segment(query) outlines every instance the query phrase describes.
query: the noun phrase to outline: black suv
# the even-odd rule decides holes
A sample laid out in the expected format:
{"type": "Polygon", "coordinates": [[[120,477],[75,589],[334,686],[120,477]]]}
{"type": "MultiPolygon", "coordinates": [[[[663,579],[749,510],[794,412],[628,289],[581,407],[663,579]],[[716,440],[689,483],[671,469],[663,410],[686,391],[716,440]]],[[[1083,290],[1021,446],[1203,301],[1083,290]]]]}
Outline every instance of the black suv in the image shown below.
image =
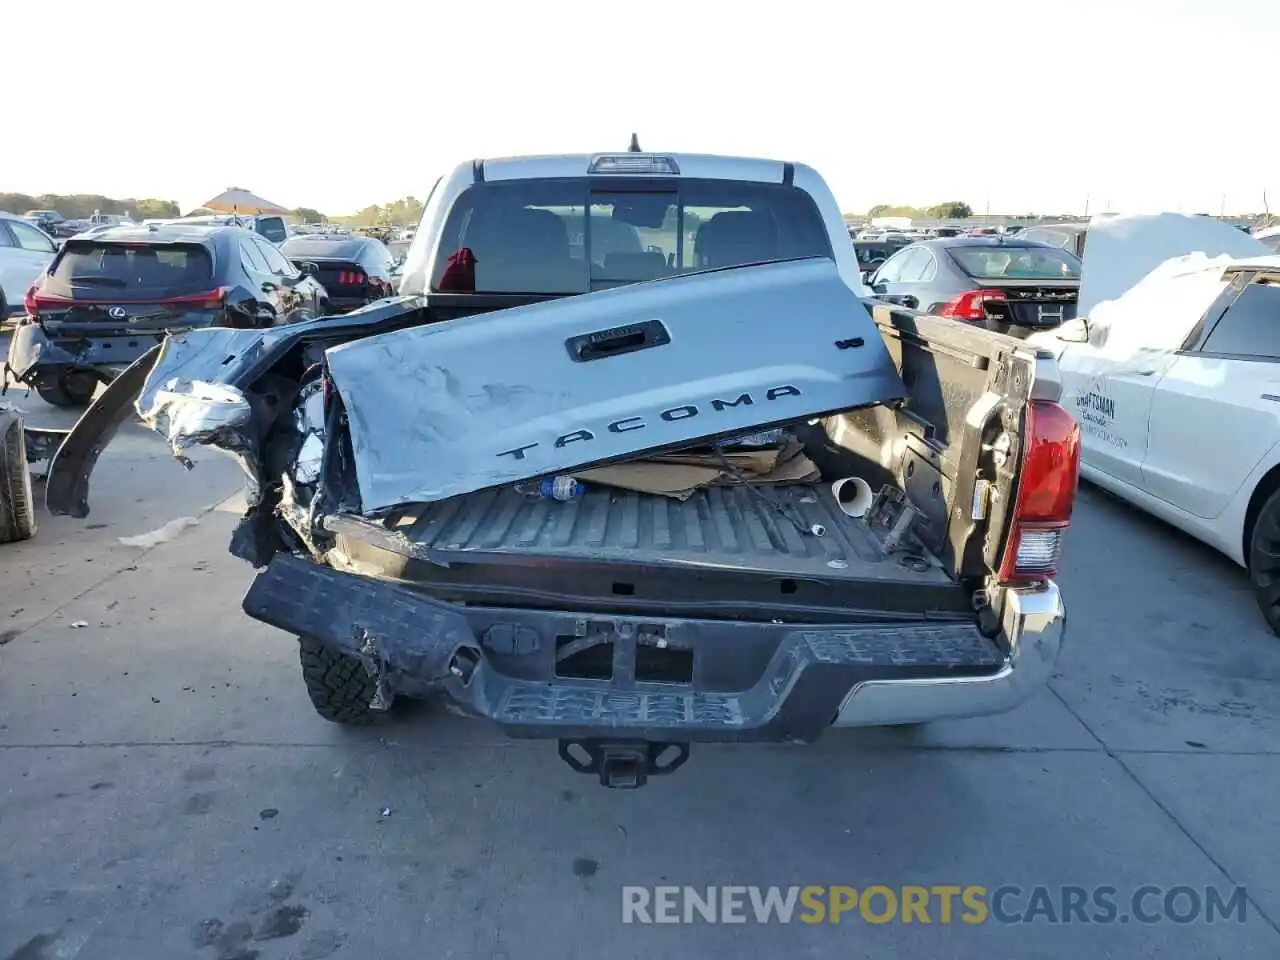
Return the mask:
{"type": "Polygon", "coordinates": [[[290,323],[327,313],[327,292],[307,271],[296,268],[277,248],[253,232],[238,227],[176,225],[116,226],[91,236],[70,239],[25,296],[25,313],[14,330],[8,353],[9,371],[54,406],[79,407],[89,404],[99,381],[108,381],[168,333],[201,327],[259,327],[290,323]]]}
{"type": "Polygon", "coordinates": [[[310,264],[316,278],[328,292],[330,310],[335,313],[343,313],[392,295],[394,291],[393,277],[397,261],[382,242],[372,237],[348,236],[303,235],[291,238],[281,245],[281,252],[301,269],[310,264]]]}

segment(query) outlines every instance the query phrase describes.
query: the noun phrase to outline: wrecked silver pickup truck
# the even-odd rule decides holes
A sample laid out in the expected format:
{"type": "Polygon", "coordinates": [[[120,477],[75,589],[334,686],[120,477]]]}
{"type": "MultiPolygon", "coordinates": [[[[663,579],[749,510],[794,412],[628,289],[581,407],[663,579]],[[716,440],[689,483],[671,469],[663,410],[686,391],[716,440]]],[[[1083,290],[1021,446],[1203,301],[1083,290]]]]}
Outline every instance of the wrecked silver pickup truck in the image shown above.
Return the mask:
{"type": "Polygon", "coordinates": [[[516,736],[556,739],[563,759],[611,787],[633,787],[681,765],[696,741],[810,741],[830,726],[912,723],[1006,711],[1043,685],[1056,661],[1066,618],[1053,578],[1076,487],[1078,427],[1060,405],[1054,364],[1013,339],[864,299],[856,262],[830,192],[812,169],[763,161],[633,154],[466,163],[436,186],[409,256],[400,295],[340,317],[266,330],[203,329],[172,336],[120,375],[89,409],[53,460],[46,499],[53,512],[86,515],[89,474],[105,442],[135,410],[182,453],[207,444],[236,457],[248,477],[248,508],[231,550],[261,569],[242,604],[249,615],[299,637],[303,674],[316,711],[334,722],[365,722],[388,711],[396,697],[440,694],[516,736]]]}

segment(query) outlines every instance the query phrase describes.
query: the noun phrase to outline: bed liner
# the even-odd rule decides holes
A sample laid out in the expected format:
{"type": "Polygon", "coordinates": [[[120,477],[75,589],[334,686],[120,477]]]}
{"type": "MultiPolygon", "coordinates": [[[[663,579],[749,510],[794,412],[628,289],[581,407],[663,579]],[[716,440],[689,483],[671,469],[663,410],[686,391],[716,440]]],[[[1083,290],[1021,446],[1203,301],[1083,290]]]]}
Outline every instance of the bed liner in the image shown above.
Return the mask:
{"type": "MultiPolygon", "coordinates": [[[[822,538],[804,533],[743,485],[700,489],[687,500],[594,486],[579,498],[566,502],[536,500],[509,487],[485,490],[433,503],[414,504],[389,516],[386,526],[400,553],[447,564],[551,560],[676,566],[712,571],[840,581],[868,581],[951,584],[945,572],[932,562],[923,570],[904,553],[885,554],[864,522],[841,513],[827,484],[773,486],[763,492],[807,526],[816,523],[827,528],[822,538]]],[[[351,522],[328,525],[347,536],[358,530],[351,522]]]]}

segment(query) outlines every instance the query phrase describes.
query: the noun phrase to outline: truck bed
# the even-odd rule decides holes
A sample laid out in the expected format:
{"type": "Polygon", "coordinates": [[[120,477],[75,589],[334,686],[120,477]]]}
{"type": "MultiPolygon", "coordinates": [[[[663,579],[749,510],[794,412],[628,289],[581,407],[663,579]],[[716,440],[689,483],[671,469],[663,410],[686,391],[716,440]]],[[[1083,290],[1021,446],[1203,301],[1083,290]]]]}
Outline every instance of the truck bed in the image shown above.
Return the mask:
{"type": "Polygon", "coordinates": [[[740,486],[703,488],[683,502],[666,496],[593,486],[579,499],[563,502],[535,500],[509,487],[485,490],[434,503],[414,505],[394,515],[388,527],[409,554],[450,563],[553,560],[677,566],[698,570],[760,574],[791,578],[950,584],[948,576],[934,563],[905,565],[901,554],[885,555],[864,523],[841,513],[827,484],[770,486],[762,491],[807,526],[816,523],[827,528],[823,537],[804,534],[752,491],[740,486]]]}

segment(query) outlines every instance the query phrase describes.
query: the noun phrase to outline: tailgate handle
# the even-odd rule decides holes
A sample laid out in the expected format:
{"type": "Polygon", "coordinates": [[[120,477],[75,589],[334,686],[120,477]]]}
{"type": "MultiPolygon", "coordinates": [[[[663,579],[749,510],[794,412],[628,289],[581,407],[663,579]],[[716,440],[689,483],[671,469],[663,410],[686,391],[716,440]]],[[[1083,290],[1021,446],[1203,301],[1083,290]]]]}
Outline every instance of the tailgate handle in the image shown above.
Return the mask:
{"type": "Polygon", "coordinates": [[[670,335],[660,320],[651,320],[572,337],[564,341],[572,360],[576,362],[586,362],[659,346],[670,342],[670,335]]]}

